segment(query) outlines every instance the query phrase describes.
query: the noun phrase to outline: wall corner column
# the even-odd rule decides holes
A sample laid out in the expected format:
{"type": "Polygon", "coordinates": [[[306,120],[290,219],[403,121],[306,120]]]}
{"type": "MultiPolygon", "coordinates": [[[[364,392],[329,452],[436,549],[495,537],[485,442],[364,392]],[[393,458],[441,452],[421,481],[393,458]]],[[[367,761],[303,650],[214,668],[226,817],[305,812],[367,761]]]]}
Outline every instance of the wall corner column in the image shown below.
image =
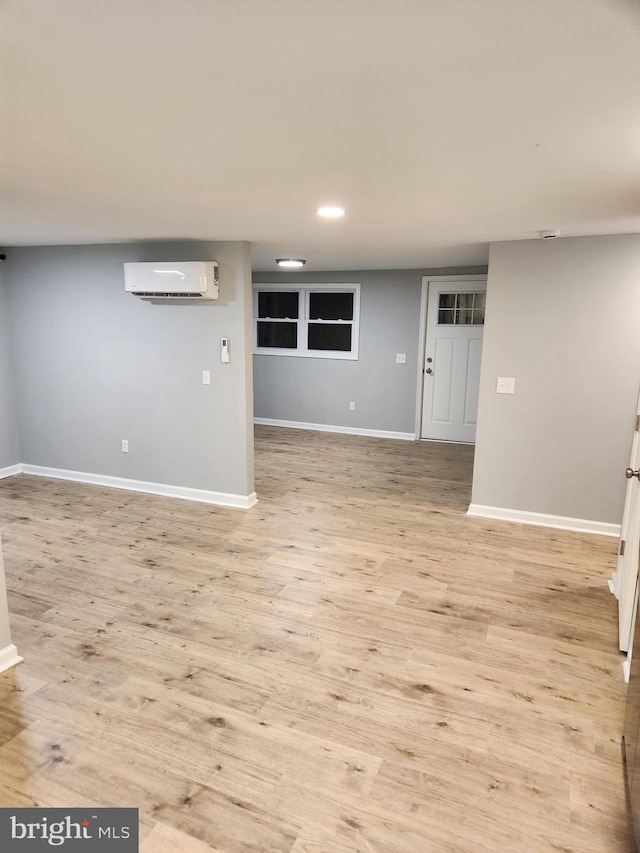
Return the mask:
{"type": "Polygon", "coordinates": [[[0,538],[0,673],[22,661],[24,659],[19,656],[16,646],[12,643],[11,637],[6,590],[6,585],[2,549],[2,543],[0,538]]]}

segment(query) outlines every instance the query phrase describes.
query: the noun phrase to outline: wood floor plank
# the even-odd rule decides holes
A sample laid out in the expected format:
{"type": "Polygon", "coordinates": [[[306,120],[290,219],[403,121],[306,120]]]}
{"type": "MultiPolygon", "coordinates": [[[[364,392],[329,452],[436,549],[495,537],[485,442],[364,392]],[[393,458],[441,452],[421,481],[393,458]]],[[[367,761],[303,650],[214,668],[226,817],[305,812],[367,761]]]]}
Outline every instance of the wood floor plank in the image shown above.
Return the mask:
{"type": "Polygon", "coordinates": [[[157,823],[141,845],[139,853],[226,853],[220,848],[215,848],[184,833],[167,824],[157,823]]]}
{"type": "Polygon", "coordinates": [[[625,697],[615,603],[605,584],[616,561],[613,539],[467,517],[474,448],[260,427],[256,428],[256,485],[261,502],[247,512],[22,475],[0,481],[0,515],[14,640],[26,662],[0,675],[0,806],[131,806],[140,808],[142,853],[587,853],[629,853],[633,849],[620,749],[625,697]]]}

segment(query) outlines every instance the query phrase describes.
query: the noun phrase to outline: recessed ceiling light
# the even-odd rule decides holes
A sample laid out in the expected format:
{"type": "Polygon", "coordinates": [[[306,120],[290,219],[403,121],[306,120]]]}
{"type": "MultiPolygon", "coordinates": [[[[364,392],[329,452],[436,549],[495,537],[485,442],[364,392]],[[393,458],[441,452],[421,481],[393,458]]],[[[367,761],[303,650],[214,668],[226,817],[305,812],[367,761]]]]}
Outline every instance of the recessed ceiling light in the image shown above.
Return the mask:
{"type": "Polygon", "coordinates": [[[344,216],[346,212],[345,209],[337,206],[324,206],[317,209],[317,214],[322,217],[327,218],[338,218],[344,216]]]}
{"type": "Polygon", "coordinates": [[[305,259],[281,258],[276,260],[276,262],[279,266],[287,268],[297,268],[301,267],[306,263],[305,259]]]}

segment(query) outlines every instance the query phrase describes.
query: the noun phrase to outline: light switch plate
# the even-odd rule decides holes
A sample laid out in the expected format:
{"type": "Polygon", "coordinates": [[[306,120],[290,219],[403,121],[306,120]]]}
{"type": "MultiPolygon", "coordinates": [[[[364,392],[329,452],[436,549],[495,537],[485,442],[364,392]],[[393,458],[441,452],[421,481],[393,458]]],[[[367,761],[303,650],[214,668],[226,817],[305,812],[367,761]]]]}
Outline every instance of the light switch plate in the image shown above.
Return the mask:
{"type": "Polygon", "coordinates": [[[203,370],[202,373],[202,383],[206,385],[212,384],[211,383],[211,375],[209,370],[203,370]]]}
{"type": "Polygon", "coordinates": [[[496,393],[505,394],[514,394],[515,386],[515,378],[502,377],[498,377],[497,380],[496,393]]]}

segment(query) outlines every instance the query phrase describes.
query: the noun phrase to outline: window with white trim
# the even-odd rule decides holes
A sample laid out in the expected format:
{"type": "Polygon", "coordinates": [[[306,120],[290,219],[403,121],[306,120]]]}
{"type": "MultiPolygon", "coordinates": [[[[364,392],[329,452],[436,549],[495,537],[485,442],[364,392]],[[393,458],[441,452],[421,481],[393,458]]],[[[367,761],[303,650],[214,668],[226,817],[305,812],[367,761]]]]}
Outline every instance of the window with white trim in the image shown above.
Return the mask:
{"type": "Polygon", "coordinates": [[[356,360],[358,355],[360,284],[315,284],[307,286],[306,285],[255,285],[253,297],[254,337],[254,352],[258,354],[282,355],[356,360]]]}

